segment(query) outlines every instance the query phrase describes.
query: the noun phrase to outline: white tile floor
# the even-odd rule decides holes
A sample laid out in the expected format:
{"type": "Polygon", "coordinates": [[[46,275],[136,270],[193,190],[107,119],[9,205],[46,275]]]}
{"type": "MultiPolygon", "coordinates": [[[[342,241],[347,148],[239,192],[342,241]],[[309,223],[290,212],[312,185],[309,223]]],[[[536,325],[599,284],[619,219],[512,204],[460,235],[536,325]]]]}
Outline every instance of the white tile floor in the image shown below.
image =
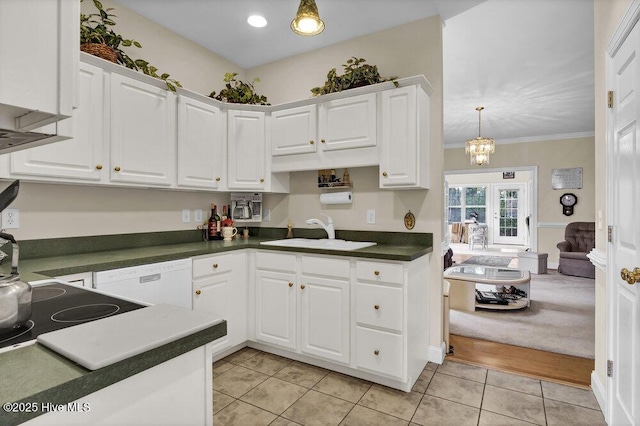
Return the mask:
{"type": "Polygon", "coordinates": [[[248,425],[434,425],[444,426],[483,425],[539,425],[586,426],[606,425],[592,391],[552,383],[445,360],[442,365],[428,364],[411,392],[407,393],[249,348],[245,348],[215,363],[213,385],[214,422],[215,426],[248,425]]]}

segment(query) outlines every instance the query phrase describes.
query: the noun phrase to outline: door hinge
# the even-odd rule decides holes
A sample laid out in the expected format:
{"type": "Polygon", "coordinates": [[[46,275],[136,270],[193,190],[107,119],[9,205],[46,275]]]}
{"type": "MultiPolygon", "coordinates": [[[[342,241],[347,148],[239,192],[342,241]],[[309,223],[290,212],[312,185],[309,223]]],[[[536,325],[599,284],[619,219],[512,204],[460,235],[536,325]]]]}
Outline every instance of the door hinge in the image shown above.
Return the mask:
{"type": "Polygon", "coordinates": [[[611,360],[607,360],[607,377],[612,377],[613,371],[613,361],[611,360]]]}
{"type": "Polygon", "coordinates": [[[608,91],[607,96],[607,100],[608,108],[613,108],[613,102],[614,92],[612,91],[608,91]]]}
{"type": "Polygon", "coordinates": [[[609,225],[608,227],[607,234],[607,239],[609,243],[613,242],[613,226],[609,225]]]}

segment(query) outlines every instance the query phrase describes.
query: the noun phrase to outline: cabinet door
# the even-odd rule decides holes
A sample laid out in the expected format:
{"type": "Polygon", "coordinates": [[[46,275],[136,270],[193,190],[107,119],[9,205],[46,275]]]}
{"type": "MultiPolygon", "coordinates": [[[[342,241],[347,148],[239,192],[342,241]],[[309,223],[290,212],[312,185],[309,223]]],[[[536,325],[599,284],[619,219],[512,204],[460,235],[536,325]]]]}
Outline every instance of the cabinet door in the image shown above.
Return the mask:
{"type": "Polygon", "coordinates": [[[111,181],[145,184],[160,186],[170,186],[175,183],[176,143],[176,108],[175,95],[169,91],[114,73],[111,77],[111,106],[110,111],[111,181]]]}
{"type": "Polygon", "coordinates": [[[264,190],[267,186],[267,171],[265,113],[258,111],[241,111],[229,110],[228,118],[228,189],[241,190],[264,190]]]}
{"type": "Polygon", "coordinates": [[[330,151],[375,146],[377,142],[376,111],[376,93],[334,100],[322,103],[319,107],[319,135],[322,151],[330,151]]]}
{"type": "Polygon", "coordinates": [[[428,188],[428,102],[426,94],[417,88],[419,86],[410,86],[382,92],[381,97],[382,108],[381,119],[382,138],[381,143],[380,172],[380,188],[428,188]]]}
{"type": "Polygon", "coordinates": [[[316,138],[317,128],[317,120],[316,105],[310,105],[290,109],[272,112],[271,117],[271,134],[272,156],[279,156],[306,153],[312,153],[316,152],[317,142],[316,138]]]}
{"type": "Polygon", "coordinates": [[[79,107],[71,118],[61,121],[58,126],[66,133],[73,135],[73,139],[66,140],[61,142],[11,153],[11,173],[15,175],[62,178],[90,181],[97,181],[101,179],[103,164],[103,142],[104,138],[103,127],[104,106],[103,101],[103,69],[81,62],[79,73],[79,107]]]}
{"type": "MultiPolygon", "coordinates": [[[[214,313],[227,321],[227,344],[223,347],[232,346],[246,341],[246,333],[240,328],[241,326],[236,319],[236,312],[232,288],[231,273],[227,273],[211,277],[193,280],[193,309],[198,311],[214,313]]],[[[216,349],[223,349],[218,347],[216,345],[216,349]]]]}
{"type": "Polygon", "coordinates": [[[349,281],[306,276],[302,275],[300,295],[301,299],[301,348],[302,352],[338,362],[349,363],[349,332],[350,328],[349,287],[349,281]]]}
{"type": "Polygon", "coordinates": [[[0,104],[22,108],[22,110],[9,108],[3,109],[0,120],[6,119],[11,121],[9,125],[25,131],[41,127],[72,115],[72,108],[76,105],[76,82],[78,77],[79,33],[77,29],[79,12],[79,2],[72,0],[43,1],[1,0],[0,5],[0,84],[0,104]]]}
{"type": "Polygon", "coordinates": [[[255,331],[256,340],[294,350],[296,346],[296,297],[295,274],[270,271],[257,270],[256,275],[256,283],[255,314],[256,318],[255,331]]]}
{"type": "Polygon", "coordinates": [[[224,122],[222,111],[217,107],[179,95],[178,102],[178,186],[183,186],[214,189],[219,189],[223,185],[222,178],[224,174],[223,166],[226,158],[224,122]]]}

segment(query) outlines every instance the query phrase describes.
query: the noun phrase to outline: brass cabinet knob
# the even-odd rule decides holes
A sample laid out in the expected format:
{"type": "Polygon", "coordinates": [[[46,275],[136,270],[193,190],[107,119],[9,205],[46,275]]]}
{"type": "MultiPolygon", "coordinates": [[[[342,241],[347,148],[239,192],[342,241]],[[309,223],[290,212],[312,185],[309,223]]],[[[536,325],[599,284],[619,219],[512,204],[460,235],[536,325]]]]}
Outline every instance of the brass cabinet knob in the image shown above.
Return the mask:
{"type": "Polygon", "coordinates": [[[218,183],[221,179],[220,177],[216,177],[215,179],[218,183]]]}
{"type": "Polygon", "coordinates": [[[293,287],[294,284],[291,282],[289,282],[288,285],[289,287],[293,287]]]}
{"type": "Polygon", "coordinates": [[[379,276],[380,274],[380,272],[376,270],[375,272],[374,270],[374,275],[379,276]]]}
{"type": "Polygon", "coordinates": [[[266,180],[264,178],[260,178],[260,182],[262,183],[266,180]]]}
{"type": "Polygon", "coordinates": [[[302,289],[305,289],[306,286],[303,284],[299,287],[302,289]]]}
{"type": "Polygon", "coordinates": [[[382,172],[383,177],[387,177],[388,175],[386,171],[382,172]]]}
{"type": "Polygon", "coordinates": [[[622,279],[626,281],[628,284],[632,285],[636,283],[640,282],[640,268],[635,267],[633,271],[629,271],[627,268],[623,268],[620,273],[622,279]]]}
{"type": "Polygon", "coordinates": [[[310,140],[310,142],[308,142],[312,145],[315,143],[314,140],[310,140]]]}
{"type": "Polygon", "coordinates": [[[217,269],[219,265],[216,263],[215,263],[212,265],[214,269],[217,269]]]}
{"type": "Polygon", "coordinates": [[[103,166],[104,165],[99,164],[97,166],[96,164],[96,169],[98,170],[102,170],[103,166]]]}
{"type": "Polygon", "coordinates": [[[201,294],[201,290],[197,290],[195,293],[197,294],[195,295],[200,295],[201,294]]]}
{"type": "Polygon", "coordinates": [[[374,304],[374,309],[377,310],[379,310],[380,306],[381,305],[376,304],[375,306],[374,304]]]}
{"type": "Polygon", "coordinates": [[[326,142],[325,139],[321,139],[321,143],[325,143],[326,142]]]}
{"type": "Polygon", "coordinates": [[[121,171],[121,170],[120,166],[117,166],[113,169],[117,172],[121,171]]]}
{"type": "Polygon", "coordinates": [[[374,350],[374,355],[377,355],[375,356],[379,355],[379,350],[374,350]]]}

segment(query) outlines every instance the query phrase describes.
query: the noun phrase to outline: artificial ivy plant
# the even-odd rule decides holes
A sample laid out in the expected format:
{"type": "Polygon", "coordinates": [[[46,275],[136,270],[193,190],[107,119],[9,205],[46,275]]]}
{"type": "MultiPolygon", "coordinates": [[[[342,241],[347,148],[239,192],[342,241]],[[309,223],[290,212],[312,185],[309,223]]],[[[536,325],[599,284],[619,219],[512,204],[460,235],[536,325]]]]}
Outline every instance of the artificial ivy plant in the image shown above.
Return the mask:
{"type": "Polygon", "coordinates": [[[397,77],[383,78],[380,74],[376,65],[365,64],[366,59],[353,57],[348,59],[346,64],[342,64],[345,72],[342,76],[338,75],[335,68],[331,69],[327,75],[327,80],[323,86],[319,87],[315,87],[311,89],[313,96],[322,95],[383,82],[388,81],[393,81],[394,85],[398,88],[397,77]]]}
{"type": "Polygon", "coordinates": [[[114,19],[116,15],[109,13],[115,9],[111,8],[104,9],[102,3],[98,0],[93,0],[93,3],[99,13],[83,14],[80,15],[80,46],[81,50],[120,64],[153,77],[164,80],[170,90],[175,91],[177,87],[182,87],[179,81],[171,78],[169,74],[165,73],[159,75],[156,67],[149,64],[149,62],[142,59],[133,59],[125,53],[122,47],[129,47],[134,46],[138,48],[142,47],[140,43],[132,39],[125,38],[121,35],[116,33],[113,28],[116,24],[114,19]],[[104,57],[100,52],[106,50],[104,57]]]}
{"type": "Polygon", "coordinates": [[[249,83],[244,82],[235,78],[239,74],[234,72],[235,73],[226,73],[224,78],[225,86],[217,95],[215,90],[209,96],[217,100],[230,103],[249,104],[270,105],[268,102],[267,97],[263,95],[259,95],[255,92],[254,83],[260,82],[260,78],[255,78],[249,83]]]}

